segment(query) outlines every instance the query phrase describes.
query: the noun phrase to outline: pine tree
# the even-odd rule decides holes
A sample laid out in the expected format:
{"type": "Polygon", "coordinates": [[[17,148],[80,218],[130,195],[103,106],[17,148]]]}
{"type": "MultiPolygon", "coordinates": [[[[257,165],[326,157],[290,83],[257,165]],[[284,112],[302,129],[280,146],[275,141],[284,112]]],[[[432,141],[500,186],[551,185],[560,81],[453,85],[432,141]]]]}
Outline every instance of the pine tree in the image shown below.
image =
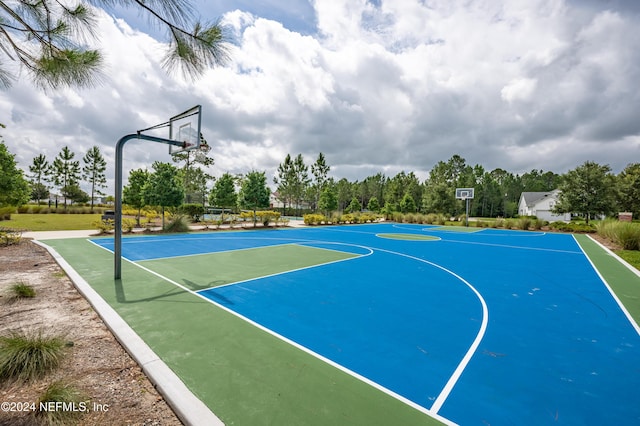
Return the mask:
{"type": "Polygon", "coordinates": [[[91,192],[90,196],[91,204],[91,212],[93,213],[95,195],[104,195],[104,193],[99,190],[106,187],[106,179],[105,172],[107,164],[102,155],[98,147],[94,146],[87,152],[83,158],[83,161],[85,165],[82,169],[83,175],[81,177],[91,185],[91,192]]]}

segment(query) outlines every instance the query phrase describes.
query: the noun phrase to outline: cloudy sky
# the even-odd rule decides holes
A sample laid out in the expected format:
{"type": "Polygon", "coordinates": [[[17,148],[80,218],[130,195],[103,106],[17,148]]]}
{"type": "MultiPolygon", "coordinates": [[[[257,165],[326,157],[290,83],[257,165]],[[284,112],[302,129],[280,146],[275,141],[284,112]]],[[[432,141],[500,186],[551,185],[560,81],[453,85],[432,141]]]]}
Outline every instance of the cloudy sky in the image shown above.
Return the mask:
{"type": "MultiPolygon", "coordinates": [[[[105,84],[93,89],[45,93],[34,88],[26,76],[0,95],[0,122],[8,126],[0,132],[21,166],[26,169],[36,155],[43,152],[51,162],[65,144],[71,148],[79,160],[92,145],[99,146],[109,163],[108,176],[112,192],[115,142],[122,136],[161,122],[199,103],[203,108],[203,131],[216,162],[211,174],[266,171],[270,182],[286,154],[302,154],[309,165],[323,151],[334,177],[355,180],[380,172],[390,177],[402,170],[415,172],[423,179],[437,162],[459,153],[469,163],[521,173],[536,169],[563,173],[589,160],[610,165],[616,174],[631,162],[640,162],[640,1],[634,0],[350,0],[200,0],[194,2],[204,20],[222,19],[233,38],[232,60],[226,67],[209,70],[199,81],[190,82],[161,70],[164,34],[130,9],[101,12],[99,24],[100,44],[107,59],[105,84]]],[[[170,161],[167,145],[134,141],[125,147],[125,170],[150,166],[154,160],[170,161]]]]}

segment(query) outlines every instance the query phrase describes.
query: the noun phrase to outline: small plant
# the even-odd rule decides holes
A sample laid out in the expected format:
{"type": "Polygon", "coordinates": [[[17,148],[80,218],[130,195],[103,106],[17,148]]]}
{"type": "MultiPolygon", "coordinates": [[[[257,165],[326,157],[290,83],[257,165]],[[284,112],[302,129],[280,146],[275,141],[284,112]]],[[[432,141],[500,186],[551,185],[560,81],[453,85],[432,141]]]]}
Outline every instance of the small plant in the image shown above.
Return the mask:
{"type": "Polygon", "coordinates": [[[101,234],[103,233],[107,233],[113,230],[114,228],[114,220],[112,219],[108,219],[104,220],[99,220],[92,222],[92,226],[99,230],[101,234]]]}
{"type": "Polygon", "coordinates": [[[22,283],[15,283],[11,288],[13,293],[16,298],[32,298],[36,296],[36,292],[34,288],[28,284],[22,283]]]}
{"type": "Polygon", "coordinates": [[[123,218],[121,227],[123,231],[127,233],[131,233],[135,227],[136,225],[136,221],[135,219],[127,218],[123,218]]]}
{"type": "Polygon", "coordinates": [[[166,232],[180,233],[181,232],[187,232],[190,230],[189,225],[185,216],[180,214],[174,214],[165,226],[163,230],[166,232]]]}
{"type": "Polygon", "coordinates": [[[12,332],[7,336],[0,336],[0,380],[28,380],[40,377],[57,367],[63,358],[65,347],[65,342],[63,338],[58,336],[45,336],[41,330],[33,333],[22,334],[17,332],[12,332]]]}
{"type": "Polygon", "coordinates": [[[61,381],[55,381],[49,385],[41,395],[37,404],[38,410],[34,412],[36,416],[47,424],[52,425],[66,425],[77,424],[82,414],[89,411],[88,398],[79,390],[71,384],[61,381]],[[61,405],[67,409],[58,409],[61,405]]]}

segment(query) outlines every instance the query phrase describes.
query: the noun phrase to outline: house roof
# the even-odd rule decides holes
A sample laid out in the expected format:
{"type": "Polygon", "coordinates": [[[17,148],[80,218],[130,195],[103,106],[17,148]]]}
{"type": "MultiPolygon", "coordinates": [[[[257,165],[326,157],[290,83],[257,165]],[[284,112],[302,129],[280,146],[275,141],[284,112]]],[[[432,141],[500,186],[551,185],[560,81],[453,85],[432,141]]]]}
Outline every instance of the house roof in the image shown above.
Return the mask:
{"type": "Polygon", "coordinates": [[[549,192],[522,192],[521,196],[528,208],[536,204],[540,201],[548,197],[556,197],[558,191],[556,190],[549,192]]]}

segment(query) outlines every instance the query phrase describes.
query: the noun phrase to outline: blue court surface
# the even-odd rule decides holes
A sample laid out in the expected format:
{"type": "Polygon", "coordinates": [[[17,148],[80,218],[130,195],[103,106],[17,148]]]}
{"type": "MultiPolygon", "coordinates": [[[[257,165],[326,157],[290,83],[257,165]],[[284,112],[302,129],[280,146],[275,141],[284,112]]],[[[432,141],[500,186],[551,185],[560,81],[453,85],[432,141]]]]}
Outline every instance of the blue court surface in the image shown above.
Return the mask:
{"type": "MultiPolygon", "coordinates": [[[[575,425],[640,425],[640,330],[613,296],[572,235],[483,229],[476,232],[459,232],[427,225],[376,224],[279,230],[228,232],[123,238],[123,257],[154,272],[154,261],[203,256],[288,245],[345,253],[344,259],[214,286],[199,281],[190,290],[315,356],[416,408],[445,422],[466,425],[531,425],[552,424],[575,425]],[[437,237],[430,240],[412,239],[417,235],[437,237]]],[[[155,271],[178,285],[195,281],[189,270],[172,275],[155,271]]],[[[97,239],[93,242],[111,250],[113,239],[97,239]]],[[[207,260],[195,269],[215,277],[216,270],[207,271],[207,260]]]]}

